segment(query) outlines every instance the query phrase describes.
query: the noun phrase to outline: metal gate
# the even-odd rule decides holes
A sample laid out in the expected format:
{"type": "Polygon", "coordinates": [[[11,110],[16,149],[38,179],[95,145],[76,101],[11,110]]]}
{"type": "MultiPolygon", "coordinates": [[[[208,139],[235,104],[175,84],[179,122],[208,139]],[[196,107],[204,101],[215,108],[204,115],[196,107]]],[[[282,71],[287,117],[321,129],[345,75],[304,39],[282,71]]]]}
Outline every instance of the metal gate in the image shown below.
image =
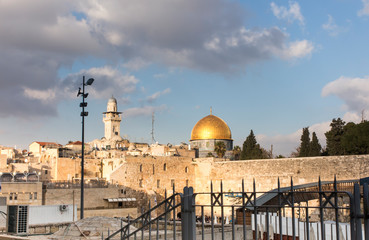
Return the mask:
{"type": "Polygon", "coordinates": [[[290,186],[281,188],[278,179],[278,188],[268,192],[258,192],[253,181],[253,190],[249,192],[245,191],[245,185],[242,180],[242,190],[238,192],[224,192],[222,182],[220,182],[220,191],[214,193],[212,182],[208,193],[194,193],[192,187],[185,187],[183,193],[175,193],[169,197],[165,196],[165,200],[147,211],[136,219],[132,220],[128,219],[126,225],[116,232],[110,235],[105,239],[180,239],[184,240],[207,239],[281,239],[300,240],[304,239],[329,240],[333,239],[342,240],[359,240],[364,239],[369,240],[369,212],[368,183],[359,184],[359,180],[322,182],[313,183],[294,186],[291,178],[290,186]]]}

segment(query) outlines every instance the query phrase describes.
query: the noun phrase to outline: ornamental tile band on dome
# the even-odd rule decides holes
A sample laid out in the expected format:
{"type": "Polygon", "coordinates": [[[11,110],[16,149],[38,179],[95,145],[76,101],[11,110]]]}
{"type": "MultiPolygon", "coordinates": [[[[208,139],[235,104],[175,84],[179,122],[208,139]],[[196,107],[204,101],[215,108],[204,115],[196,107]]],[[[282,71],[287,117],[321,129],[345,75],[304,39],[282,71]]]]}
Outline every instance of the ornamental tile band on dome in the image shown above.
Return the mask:
{"type": "Polygon", "coordinates": [[[225,121],[224,121],[220,118],[214,115],[211,114],[207,116],[198,121],[192,130],[191,135],[191,141],[198,140],[214,139],[225,140],[232,140],[230,128],[228,126],[225,121]]]}

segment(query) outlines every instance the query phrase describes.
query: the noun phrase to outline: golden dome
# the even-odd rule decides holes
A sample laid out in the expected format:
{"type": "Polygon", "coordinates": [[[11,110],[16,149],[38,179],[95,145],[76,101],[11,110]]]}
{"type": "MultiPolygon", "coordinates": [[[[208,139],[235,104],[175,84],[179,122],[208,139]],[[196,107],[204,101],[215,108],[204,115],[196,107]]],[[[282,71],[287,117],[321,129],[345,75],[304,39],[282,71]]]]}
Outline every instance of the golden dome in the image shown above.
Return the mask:
{"type": "Polygon", "coordinates": [[[207,116],[198,121],[192,130],[191,135],[191,141],[194,140],[217,139],[228,140],[232,140],[231,137],[231,133],[230,129],[226,123],[220,118],[211,114],[207,116]]]}

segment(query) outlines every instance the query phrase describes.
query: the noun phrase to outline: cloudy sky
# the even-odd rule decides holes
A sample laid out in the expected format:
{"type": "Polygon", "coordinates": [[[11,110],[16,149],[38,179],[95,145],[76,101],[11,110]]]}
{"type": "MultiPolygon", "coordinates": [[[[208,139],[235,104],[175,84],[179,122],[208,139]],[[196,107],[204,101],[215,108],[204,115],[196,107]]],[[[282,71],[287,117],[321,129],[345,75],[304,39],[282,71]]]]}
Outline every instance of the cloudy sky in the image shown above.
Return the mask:
{"type": "Polygon", "coordinates": [[[0,145],[27,148],[32,141],[56,141],[63,144],[70,140],[80,140],[81,130],[79,101],[76,95],[83,76],[96,78],[94,84],[87,88],[89,116],[86,120],[86,141],[103,137],[102,113],[106,110],[106,102],[112,95],[117,98],[119,110],[123,112],[121,135],[135,142],[151,142],[151,114],[155,111],[155,139],[162,144],[188,142],[192,128],[198,120],[209,114],[210,106],[214,114],[224,119],[230,125],[235,145],[241,145],[252,129],[257,136],[258,142],[268,150],[273,143],[274,153],[288,155],[298,146],[302,128],[309,126],[311,132],[316,131],[323,146],[325,142],[324,134],[333,118],[341,117],[348,121],[360,121],[364,109],[364,118],[369,119],[369,0],[287,1],[199,0],[80,0],[51,1],[43,0],[0,0],[0,145]]]}

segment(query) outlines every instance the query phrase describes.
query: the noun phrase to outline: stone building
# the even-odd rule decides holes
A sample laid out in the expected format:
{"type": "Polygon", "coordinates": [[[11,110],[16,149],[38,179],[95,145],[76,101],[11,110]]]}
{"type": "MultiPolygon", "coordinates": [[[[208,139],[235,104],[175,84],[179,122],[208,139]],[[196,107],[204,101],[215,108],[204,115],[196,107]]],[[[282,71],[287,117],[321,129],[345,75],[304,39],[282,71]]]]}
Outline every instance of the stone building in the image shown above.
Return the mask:
{"type": "Polygon", "coordinates": [[[233,148],[233,141],[231,135],[231,131],[229,127],[224,120],[214,115],[210,111],[210,115],[207,116],[198,121],[192,130],[190,143],[191,147],[198,150],[198,157],[206,157],[210,154],[216,156],[214,149],[217,142],[222,142],[225,144],[227,152],[226,157],[231,157],[231,152],[230,152],[233,148]]]}
{"type": "Polygon", "coordinates": [[[34,156],[37,157],[41,156],[42,152],[46,150],[51,148],[53,149],[58,148],[63,146],[59,144],[54,142],[42,142],[34,141],[36,142],[32,142],[29,146],[29,153],[34,156]]]}
{"type": "Polygon", "coordinates": [[[108,100],[107,107],[107,111],[103,113],[103,120],[105,127],[105,133],[101,140],[97,139],[93,140],[90,144],[94,149],[107,149],[105,150],[125,148],[129,144],[129,140],[123,139],[120,135],[120,124],[122,119],[121,116],[122,112],[118,112],[117,104],[117,100],[113,97],[108,100]]]}

